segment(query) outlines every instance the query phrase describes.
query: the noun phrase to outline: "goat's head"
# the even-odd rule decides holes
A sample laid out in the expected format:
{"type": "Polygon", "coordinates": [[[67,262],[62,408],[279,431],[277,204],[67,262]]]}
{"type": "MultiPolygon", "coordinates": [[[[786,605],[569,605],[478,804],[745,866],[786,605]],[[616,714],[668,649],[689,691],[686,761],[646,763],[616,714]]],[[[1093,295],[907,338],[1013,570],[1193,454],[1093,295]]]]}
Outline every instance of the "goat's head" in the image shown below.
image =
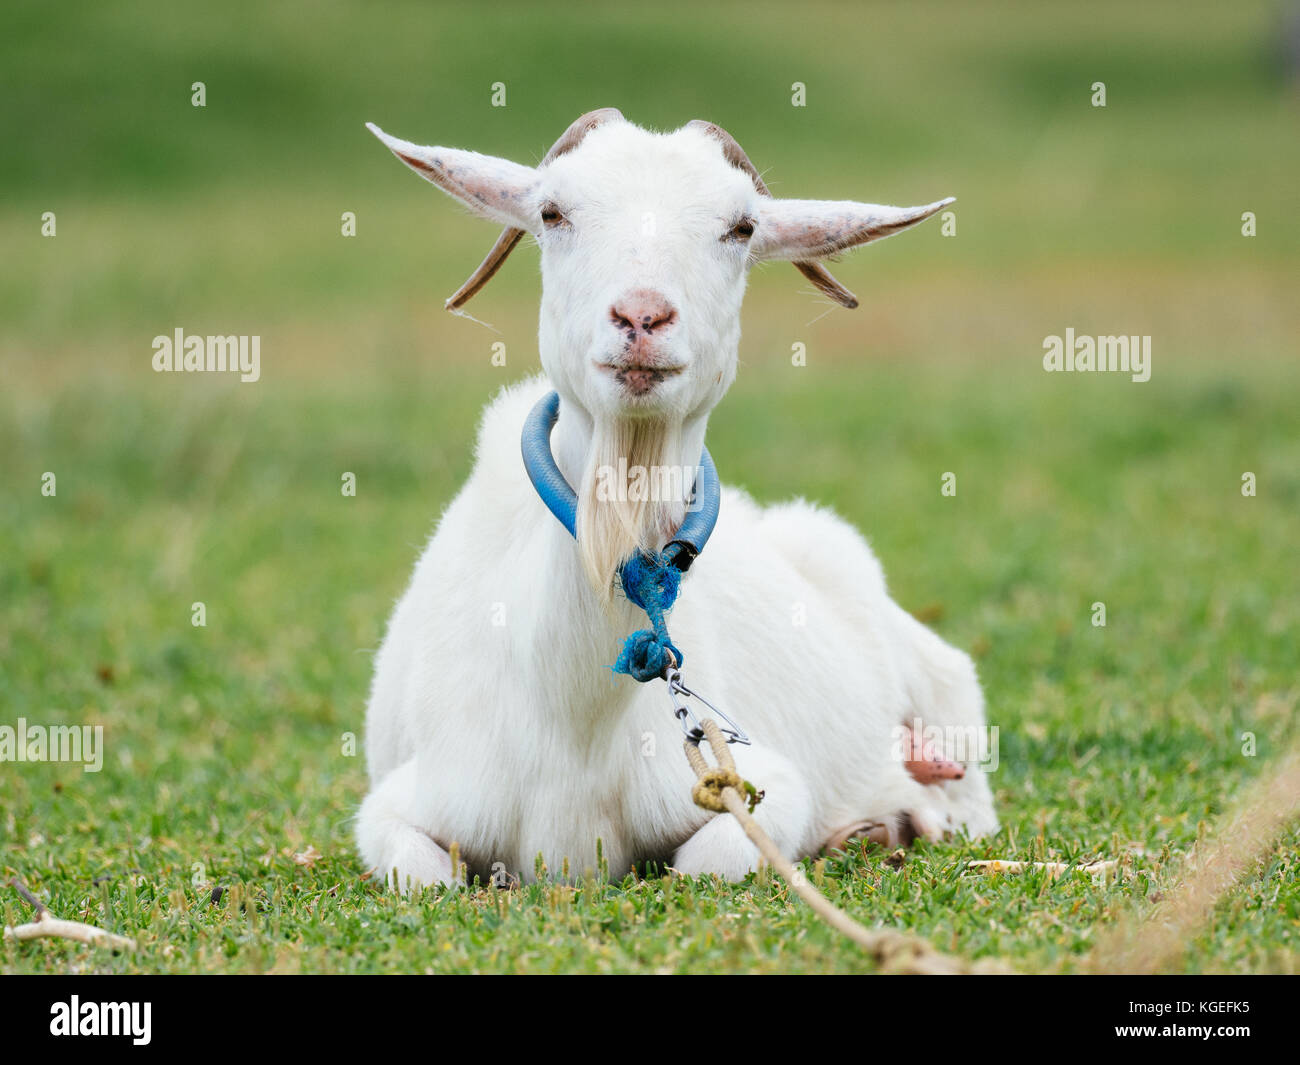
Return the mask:
{"type": "MultiPolygon", "coordinates": [[[[586,412],[595,430],[587,480],[580,495],[579,529],[593,530],[591,468],[609,459],[682,461],[670,452],[682,441],[698,452],[707,415],[736,376],[740,308],[749,267],[763,260],[789,260],[824,293],[848,308],[858,303],[816,260],[900,232],[935,213],[951,200],[909,209],[852,202],[774,199],[741,147],[721,128],[699,120],[664,135],[629,124],[615,108],[585,114],[570,127],[536,168],[459,149],[417,146],[369,127],[404,163],[485,218],[507,227],[485,261],[447,304],[456,310],[487,282],[526,232],[535,236],[541,249],[543,288],[538,344],[543,366],[562,399],[586,412]]],[[[613,516],[606,535],[589,534],[583,553],[597,585],[630,549],[670,535],[681,506],[657,509],[652,506],[613,516]]]]}

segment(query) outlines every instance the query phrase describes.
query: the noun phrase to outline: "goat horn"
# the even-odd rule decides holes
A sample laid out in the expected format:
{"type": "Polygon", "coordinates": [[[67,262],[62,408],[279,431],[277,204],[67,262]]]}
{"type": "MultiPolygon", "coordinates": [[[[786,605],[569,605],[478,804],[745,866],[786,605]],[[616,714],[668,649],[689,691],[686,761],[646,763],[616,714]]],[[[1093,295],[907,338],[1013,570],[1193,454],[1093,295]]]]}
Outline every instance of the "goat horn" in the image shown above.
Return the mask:
{"type": "MultiPolygon", "coordinates": [[[[724,156],[730,164],[748,174],[759,194],[768,198],[772,195],[755,166],[736,140],[724,128],[705,120],[696,119],[688,123],[688,127],[697,129],[720,142],[724,156]]],[[[820,264],[814,261],[797,261],[793,265],[819,290],[846,308],[853,309],[859,306],[858,298],[842,285],[820,264]]]]}
{"type": "MultiPolygon", "coordinates": [[[[452,311],[458,310],[490,280],[524,236],[524,230],[506,226],[482,262],[467,281],[445,302],[445,309],[452,311]]],[[[571,124],[546,154],[541,165],[545,165],[577,147],[591,130],[609,121],[623,120],[624,115],[616,108],[603,108],[586,113],[571,124]]]]}

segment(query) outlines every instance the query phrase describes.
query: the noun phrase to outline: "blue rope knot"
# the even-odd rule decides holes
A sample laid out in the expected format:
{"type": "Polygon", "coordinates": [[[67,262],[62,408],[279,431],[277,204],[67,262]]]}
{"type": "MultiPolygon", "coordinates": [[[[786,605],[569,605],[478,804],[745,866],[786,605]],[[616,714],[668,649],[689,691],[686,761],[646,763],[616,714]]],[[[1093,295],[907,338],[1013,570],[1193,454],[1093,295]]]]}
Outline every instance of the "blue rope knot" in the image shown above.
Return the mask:
{"type": "Polygon", "coordinates": [[[681,576],[680,571],[667,563],[663,556],[652,556],[643,552],[639,552],[624,562],[620,570],[621,581],[626,596],[635,605],[646,611],[654,622],[653,610],[657,610],[660,614],[671,608],[679,593],[681,576]]]}
{"type": "Polygon", "coordinates": [[[645,682],[663,676],[665,668],[675,662],[680,666],[685,657],[671,642],[666,626],[665,615],[675,602],[680,588],[681,572],[661,555],[639,552],[624,562],[619,575],[627,599],[645,611],[654,628],[636,632],[627,638],[613,668],[615,672],[629,675],[638,681],[645,682]]]}

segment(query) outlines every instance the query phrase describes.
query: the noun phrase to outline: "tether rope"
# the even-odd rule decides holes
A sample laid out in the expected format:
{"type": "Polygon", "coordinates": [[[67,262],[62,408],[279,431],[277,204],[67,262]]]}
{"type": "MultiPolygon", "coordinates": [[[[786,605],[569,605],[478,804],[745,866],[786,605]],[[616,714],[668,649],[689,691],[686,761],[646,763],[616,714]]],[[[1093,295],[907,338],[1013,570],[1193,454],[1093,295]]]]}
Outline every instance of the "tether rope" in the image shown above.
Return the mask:
{"type": "MultiPolygon", "coordinates": [[[[738,773],[726,740],[717,724],[712,719],[703,719],[701,726],[718,766],[710,766],[698,744],[688,739],[684,745],[686,756],[698,778],[691,795],[698,806],[714,812],[728,812],[734,817],[767,862],[817,915],[868,953],[883,970],[900,974],[961,975],[975,971],[971,964],[938,951],[922,938],[890,929],[868,929],[847,915],[813,887],[804,875],[783,854],[751,814],[745,796],[745,783],[738,773]]],[[[996,964],[982,963],[978,971],[1003,971],[996,964]]]]}

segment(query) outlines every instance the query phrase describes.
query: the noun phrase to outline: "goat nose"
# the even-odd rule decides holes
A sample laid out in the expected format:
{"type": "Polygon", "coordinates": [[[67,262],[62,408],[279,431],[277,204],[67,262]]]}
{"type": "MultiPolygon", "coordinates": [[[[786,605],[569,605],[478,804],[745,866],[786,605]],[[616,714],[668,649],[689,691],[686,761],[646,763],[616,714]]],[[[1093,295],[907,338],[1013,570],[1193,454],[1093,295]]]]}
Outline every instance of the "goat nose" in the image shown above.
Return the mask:
{"type": "Polygon", "coordinates": [[[657,292],[642,289],[630,292],[615,302],[610,311],[610,318],[619,329],[628,332],[633,339],[640,334],[653,334],[658,330],[671,325],[677,319],[677,312],[667,298],[657,292]]]}

